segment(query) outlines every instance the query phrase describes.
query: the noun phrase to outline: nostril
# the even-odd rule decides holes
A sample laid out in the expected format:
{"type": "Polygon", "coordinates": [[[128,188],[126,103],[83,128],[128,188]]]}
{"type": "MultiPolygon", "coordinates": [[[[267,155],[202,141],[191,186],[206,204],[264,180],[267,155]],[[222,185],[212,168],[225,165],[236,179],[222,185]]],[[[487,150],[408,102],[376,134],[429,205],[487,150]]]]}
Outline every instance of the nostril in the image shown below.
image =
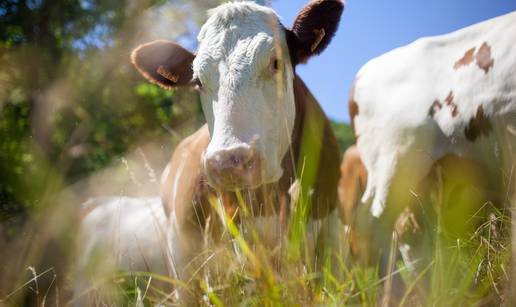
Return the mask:
{"type": "Polygon", "coordinates": [[[231,156],[230,154],[229,160],[233,167],[238,167],[240,163],[240,158],[233,154],[231,156]]]}
{"type": "Polygon", "coordinates": [[[245,163],[244,168],[248,169],[252,169],[253,168],[255,163],[254,164],[254,159],[250,159],[245,163]]]}

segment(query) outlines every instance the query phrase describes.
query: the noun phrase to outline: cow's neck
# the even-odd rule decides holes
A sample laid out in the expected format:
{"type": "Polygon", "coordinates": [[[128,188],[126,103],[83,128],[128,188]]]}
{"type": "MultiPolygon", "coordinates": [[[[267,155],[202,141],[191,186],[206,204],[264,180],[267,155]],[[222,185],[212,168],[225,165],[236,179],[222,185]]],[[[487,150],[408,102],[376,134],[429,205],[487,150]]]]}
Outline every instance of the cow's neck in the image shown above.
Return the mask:
{"type": "Polygon", "coordinates": [[[306,98],[309,93],[307,87],[296,73],[293,83],[295,102],[295,108],[296,112],[293,130],[291,137],[291,144],[289,149],[282,162],[284,173],[280,181],[281,190],[288,190],[288,189],[295,179],[296,175],[295,171],[295,167],[299,158],[301,141],[303,130],[303,123],[305,118],[306,106],[306,98]]]}
{"type": "Polygon", "coordinates": [[[312,166],[315,172],[311,178],[303,178],[308,184],[309,188],[313,190],[311,197],[312,217],[322,217],[329,213],[335,207],[337,185],[339,174],[338,164],[340,160],[340,152],[336,138],[328,120],[320,106],[301,79],[296,75],[293,82],[295,100],[296,114],[290,149],[283,160],[282,166],[284,170],[284,174],[279,183],[281,191],[288,191],[292,183],[300,174],[302,169],[309,170],[312,166]]]}

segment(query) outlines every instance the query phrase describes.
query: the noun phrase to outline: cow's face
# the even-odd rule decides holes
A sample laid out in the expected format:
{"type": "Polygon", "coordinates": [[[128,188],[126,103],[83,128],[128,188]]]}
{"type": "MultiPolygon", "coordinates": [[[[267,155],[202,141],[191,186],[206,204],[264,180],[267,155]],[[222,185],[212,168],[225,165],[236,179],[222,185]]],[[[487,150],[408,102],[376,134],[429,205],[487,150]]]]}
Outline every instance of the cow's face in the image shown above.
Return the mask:
{"type": "Polygon", "coordinates": [[[262,184],[277,181],[282,176],[281,161],[289,147],[295,116],[295,106],[293,88],[293,71],[283,28],[274,12],[270,9],[253,3],[239,2],[220,6],[211,12],[211,16],[202,28],[198,38],[199,42],[199,49],[193,64],[193,78],[199,87],[203,109],[208,123],[211,139],[204,156],[204,165],[210,184],[229,188],[240,187],[255,187],[262,184]]]}
{"type": "Polygon", "coordinates": [[[284,29],[273,9],[250,2],[240,2],[224,4],[210,11],[209,18],[202,28],[198,37],[199,49],[195,55],[173,42],[158,41],[140,46],[133,52],[132,60],[141,73],[150,80],[165,88],[188,85],[196,87],[200,93],[203,110],[209,127],[211,139],[203,158],[205,172],[211,185],[223,188],[252,188],[279,180],[283,173],[281,162],[290,147],[296,112],[293,88],[294,68],[297,63],[306,61],[311,55],[320,53],[327,45],[336,30],[343,6],[341,1],[331,0],[313,1],[303,9],[290,30],[284,29]]]}

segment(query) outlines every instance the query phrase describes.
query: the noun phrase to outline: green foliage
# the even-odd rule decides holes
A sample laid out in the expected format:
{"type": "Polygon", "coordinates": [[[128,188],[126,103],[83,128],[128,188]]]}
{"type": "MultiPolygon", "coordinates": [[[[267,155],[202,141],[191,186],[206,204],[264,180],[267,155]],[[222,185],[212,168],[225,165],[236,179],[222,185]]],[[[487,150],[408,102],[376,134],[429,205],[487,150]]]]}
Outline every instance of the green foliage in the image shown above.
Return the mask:
{"type": "Polygon", "coordinates": [[[350,146],[355,143],[355,141],[351,127],[351,126],[345,123],[340,123],[335,121],[331,121],[331,124],[336,136],[342,153],[350,146]]]}
{"type": "MultiPolygon", "coordinates": [[[[134,37],[143,40],[147,40],[138,27],[142,26],[141,15],[145,9],[159,10],[166,2],[160,1],[127,2],[123,1],[4,1],[0,3],[0,109],[0,203],[2,207],[0,222],[31,209],[40,198],[45,180],[38,181],[42,163],[57,172],[67,183],[71,183],[102,168],[144,140],[149,140],[168,134],[170,129],[190,122],[195,126],[199,125],[199,108],[197,95],[186,92],[169,92],[144,82],[129,62],[129,52],[135,45],[134,37]]],[[[167,10],[174,9],[174,16],[191,15],[194,9],[201,10],[204,17],[205,6],[213,5],[214,1],[194,1],[187,5],[179,1],[168,5],[167,10]]]]}

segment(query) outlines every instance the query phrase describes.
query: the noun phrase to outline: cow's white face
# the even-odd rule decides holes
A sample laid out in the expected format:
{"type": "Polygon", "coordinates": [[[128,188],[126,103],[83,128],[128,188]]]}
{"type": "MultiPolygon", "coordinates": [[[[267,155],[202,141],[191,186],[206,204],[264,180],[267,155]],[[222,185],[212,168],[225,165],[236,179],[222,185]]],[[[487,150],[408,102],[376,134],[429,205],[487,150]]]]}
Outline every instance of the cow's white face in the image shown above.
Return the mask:
{"type": "Polygon", "coordinates": [[[199,87],[203,109],[210,130],[211,140],[203,158],[208,177],[211,183],[218,186],[233,187],[254,187],[279,180],[282,174],[281,162],[289,147],[295,118],[295,106],[293,88],[293,68],[291,64],[284,30],[273,10],[253,3],[240,2],[222,5],[211,11],[209,20],[204,24],[198,37],[199,49],[193,64],[193,78],[199,87]],[[219,176],[229,172],[236,172],[231,176],[219,176]]]}
{"type": "Polygon", "coordinates": [[[279,180],[283,172],[281,163],[290,145],[296,114],[293,85],[294,68],[297,63],[306,62],[309,57],[323,51],[336,31],[343,8],[342,0],[312,0],[298,15],[291,29],[283,28],[274,10],[250,1],[228,3],[211,10],[209,19],[203,26],[198,37],[200,50],[195,54],[170,41],[156,41],[139,46],[132,52],[132,62],[146,78],[164,88],[169,89],[179,86],[195,86],[199,89],[204,113],[208,123],[211,139],[203,158],[205,172],[211,185],[222,188],[251,188],[279,180]]]}

